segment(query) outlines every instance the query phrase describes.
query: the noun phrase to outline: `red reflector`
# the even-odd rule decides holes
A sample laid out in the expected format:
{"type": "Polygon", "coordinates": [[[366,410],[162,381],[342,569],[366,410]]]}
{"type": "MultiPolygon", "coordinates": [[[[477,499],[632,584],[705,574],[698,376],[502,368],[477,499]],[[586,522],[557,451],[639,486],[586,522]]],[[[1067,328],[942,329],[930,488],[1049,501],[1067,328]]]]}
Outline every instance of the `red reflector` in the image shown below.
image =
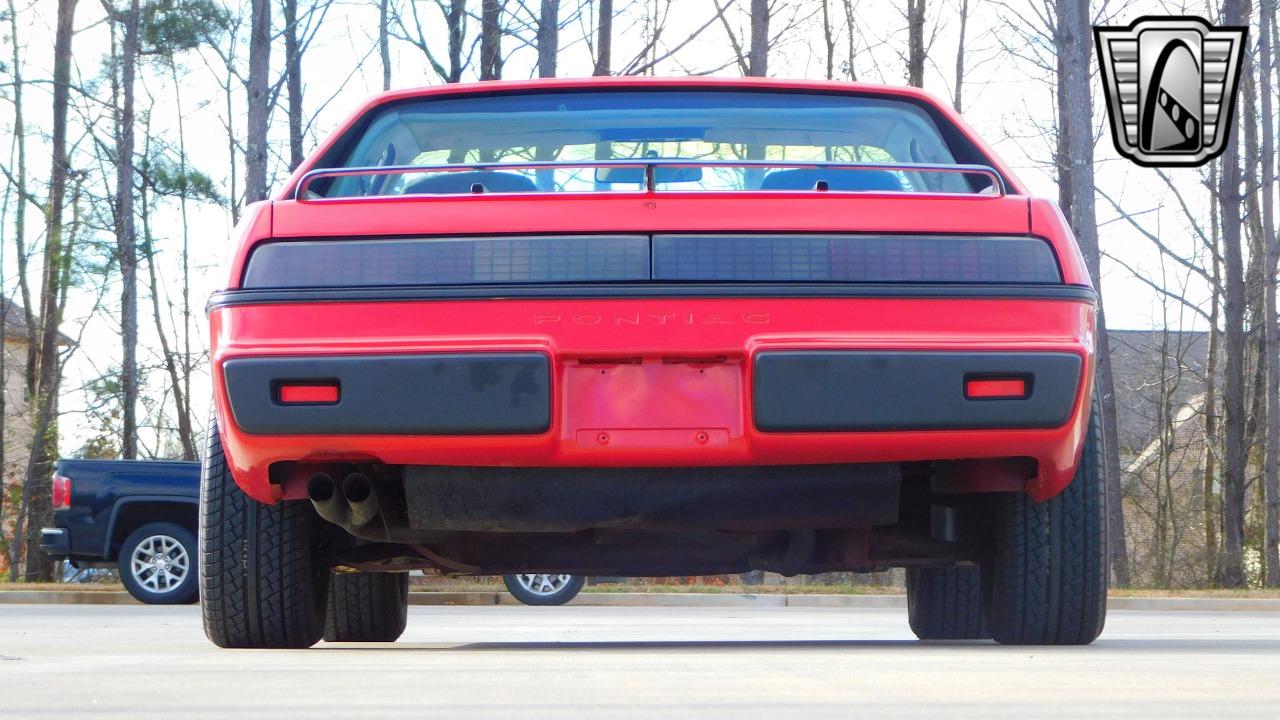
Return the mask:
{"type": "Polygon", "coordinates": [[[968,399],[1023,398],[1027,396],[1027,385],[1025,380],[1020,378],[1000,378],[998,379],[971,379],[966,381],[965,388],[965,394],[968,399]]]}
{"type": "Polygon", "coordinates": [[[71,505],[71,480],[67,477],[55,474],[52,479],[51,485],[52,491],[52,506],[54,510],[63,509],[68,509],[71,505]]]}
{"type": "Polygon", "coordinates": [[[339,387],[335,384],[323,385],[311,384],[301,385],[289,384],[279,386],[278,392],[279,402],[283,404],[336,404],[339,399],[339,387]]]}

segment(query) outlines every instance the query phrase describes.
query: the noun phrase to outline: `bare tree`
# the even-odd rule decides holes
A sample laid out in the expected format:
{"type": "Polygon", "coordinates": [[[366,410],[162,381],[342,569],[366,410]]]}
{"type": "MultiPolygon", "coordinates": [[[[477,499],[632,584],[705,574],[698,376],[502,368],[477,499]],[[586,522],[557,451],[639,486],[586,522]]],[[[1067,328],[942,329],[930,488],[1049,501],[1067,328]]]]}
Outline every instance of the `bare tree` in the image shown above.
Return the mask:
{"type": "Polygon", "coordinates": [[[924,72],[927,50],[924,39],[924,35],[926,12],[926,0],[907,0],[908,55],[907,60],[907,81],[909,85],[922,88],[924,81],[924,72]]]}
{"type": "Polygon", "coordinates": [[[390,90],[392,73],[390,52],[389,33],[390,10],[389,5],[390,0],[379,0],[378,40],[379,54],[382,70],[382,90],[390,90]]]}
{"type": "MultiPolygon", "coordinates": [[[[1217,499],[1217,454],[1215,450],[1219,440],[1217,396],[1218,361],[1220,352],[1221,334],[1219,327],[1221,304],[1222,263],[1220,259],[1220,227],[1218,205],[1210,202],[1210,238],[1212,263],[1211,308],[1208,322],[1210,337],[1206,364],[1205,381],[1206,394],[1204,413],[1205,460],[1202,490],[1203,494],[1206,558],[1206,581],[1210,586],[1220,583],[1220,544],[1218,530],[1221,520],[1220,504],[1217,499]]],[[[1206,186],[1211,193],[1218,186],[1217,163],[1210,164],[1206,186]]]]}
{"type": "Polygon", "coordinates": [[[750,50],[747,75],[755,77],[765,77],[768,73],[768,56],[770,45],[769,29],[771,10],[768,0],[751,0],[750,25],[750,50]]]}
{"type": "MultiPolygon", "coordinates": [[[[1059,178],[1063,209],[1073,229],[1095,286],[1101,293],[1101,271],[1094,189],[1093,115],[1089,68],[1092,60],[1092,32],[1088,5],[1074,0],[1058,0],[1056,39],[1058,61],[1057,94],[1062,98],[1058,133],[1059,178]]],[[[1120,470],[1118,440],[1115,429],[1116,406],[1104,307],[1100,304],[1098,312],[1096,386],[1101,401],[1104,421],[1105,474],[1111,480],[1108,490],[1108,516],[1112,569],[1117,585],[1130,584],[1122,507],[1119,488],[1120,470]]]]}
{"type": "Polygon", "coordinates": [[[302,131],[303,119],[302,75],[297,0],[284,0],[283,4],[285,51],[285,76],[287,81],[289,146],[289,170],[296,169],[304,159],[302,131]]]}
{"type": "Polygon", "coordinates": [[[395,4],[388,9],[391,16],[388,22],[387,31],[389,35],[412,45],[420,51],[441,81],[452,84],[461,82],[464,71],[469,64],[469,59],[463,55],[467,24],[466,0],[435,0],[434,4],[444,20],[447,38],[447,57],[442,61],[437,55],[434,40],[428,37],[425,20],[419,13],[419,2],[407,2],[409,14],[407,18],[400,14],[395,4]]]}
{"type": "Polygon", "coordinates": [[[1267,369],[1267,422],[1265,438],[1264,492],[1266,504],[1265,515],[1264,557],[1265,569],[1264,584],[1268,587],[1280,587],[1280,316],[1277,311],[1277,270],[1280,263],[1280,239],[1277,235],[1274,207],[1275,165],[1276,159],[1272,74],[1275,70],[1273,59],[1272,34],[1276,21],[1274,0],[1260,0],[1258,55],[1260,83],[1262,139],[1261,150],[1261,227],[1266,256],[1264,279],[1265,304],[1264,313],[1266,343],[1265,362],[1267,369]]]}
{"type": "Polygon", "coordinates": [[[556,71],[557,58],[559,51],[559,24],[560,4],[559,0],[541,0],[536,39],[538,62],[538,77],[543,78],[555,77],[556,71]]]}
{"type": "Polygon", "coordinates": [[[969,13],[969,0],[960,0],[959,13],[958,45],[956,61],[955,84],[953,98],[953,106],[957,112],[962,112],[963,108],[962,95],[966,67],[965,62],[965,46],[966,30],[969,13]]]}
{"type": "Polygon", "coordinates": [[[134,149],[135,135],[135,87],[140,46],[139,29],[141,8],[139,0],[131,0],[126,10],[118,10],[107,0],[102,0],[102,5],[112,22],[123,26],[123,39],[120,51],[120,72],[117,80],[113,75],[113,87],[119,90],[118,105],[113,108],[116,128],[116,184],[114,214],[117,260],[121,274],[121,319],[122,363],[120,377],[122,415],[121,448],[124,459],[135,459],[137,455],[138,346],[137,303],[137,244],[134,215],[135,177],[134,149]]]}
{"type": "Polygon", "coordinates": [[[66,297],[63,291],[69,270],[70,242],[64,243],[64,214],[70,166],[67,150],[67,122],[76,0],[58,0],[55,37],[52,98],[51,166],[49,191],[45,206],[46,229],[43,257],[43,282],[41,288],[35,375],[28,392],[34,403],[33,436],[10,556],[9,580],[18,580],[20,564],[25,564],[25,578],[34,580],[50,578],[52,568],[48,555],[42,552],[35,541],[35,533],[48,516],[48,467],[58,444],[54,422],[61,375],[61,359],[59,355],[59,328],[66,297]],[[25,553],[25,563],[20,563],[25,553]]]}
{"type": "Polygon", "coordinates": [[[611,74],[612,36],[613,0],[600,0],[599,4],[596,37],[596,55],[592,76],[606,76],[611,74]]]}
{"type": "MultiPolygon", "coordinates": [[[[23,100],[23,70],[18,28],[17,10],[13,0],[7,2],[11,44],[12,78],[13,130],[13,154],[17,156],[12,187],[16,200],[14,216],[14,237],[20,266],[26,264],[20,253],[25,253],[26,211],[28,196],[26,157],[26,133],[23,100]]],[[[4,506],[8,494],[6,454],[7,422],[7,390],[0,386],[0,539],[7,523],[4,506]]],[[[7,383],[7,370],[8,353],[5,343],[8,333],[8,320],[11,301],[3,289],[5,278],[3,268],[4,248],[0,245],[0,377],[7,383]]],[[[6,185],[4,193],[4,214],[7,218],[11,186],[6,185]]],[[[32,323],[28,323],[28,334],[33,332],[32,323]]],[[[24,307],[24,312],[30,315],[30,307],[24,307]]],[[[22,289],[27,287],[25,282],[20,282],[22,289]]],[[[15,537],[15,543],[21,542],[15,537]]]]}
{"type": "Polygon", "coordinates": [[[35,383],[38,329],[33,311],[28,273],[29,263],[25,237],[26,227],[25,219],[26,203],[35,201],[29,194],[27,181],[26,132],[23,98],[24,81],[22,71],[23,67],[18,45],[19,31],[16,9],[13,0],[9,0],[8,6],[12,41],[13,80],[14,132],[17,159],[16,168],[17,177],[10,179],[18,195],[18,203],[15,209],[15,230],[14,235],[19,287],[28,337],[26,375],[26,385],[31,388],[35,383]]]}
{"type": "Polygon", "coordinates": [[[822,26],[825,54],[825,79],[830,80],[834,79],[835,56],[836,40],[831,14],[830,0],[822,0],[822,26]]]}
{"type": "Polygon", "coordinates": [[[271,30],[271,13],[270,0],[251,0],[249,59],[249,71],[247,85],[247,123],[245,153],[245,198],[248,203],[267,199],[267,168],[269,156],[267,144],[267,136],[271,107],[269,88],[271,30]]]}
{"type": "MultiPolygon", "coordinates": [[[[1240,144],[1236,127],[1239,121],[1236,116],[1226,128],[1226,147],[1221,159],[1221,170],[1217,189],[1224,260],[1226,299],[1224,310],[1225,340],[1225,362],[1223,400],[1224,422],[1222,483],[1223,503],[1222,543],[1223,551],[1221,571],[1222,583],[1229,587],[1241,587],[1245,584],[1244,564],[1246,465],[1246,413],[1245,396],[1246,370],[1243,356],[1245,345],[1244,321],[1246,305],[1241,229],[1241,176],[1239,158],[1240,144]]],[[[1220,20],[1227,25],[1242,25],[1244,18],[1239,0],[1224,0],[1220,20]]]]}
{"type": "Polygon", "coordinates": [[[481,37],[481,57],[480,80],[496,80],[502,77],[503,58],[501,49],[503,0],[482,0],[481,37]]]}
{"type": "Polygon", "coordinates": [[[856,82],[858,78],[856,70],[857,46],[855,39],[857,32],[857,26],[855,22],[855,0],[843,0],[842,4],[844,9],[848,34],[848,41],[847,46],[848,50],[847,63],[847,72],[850,80],[856,82]]]}

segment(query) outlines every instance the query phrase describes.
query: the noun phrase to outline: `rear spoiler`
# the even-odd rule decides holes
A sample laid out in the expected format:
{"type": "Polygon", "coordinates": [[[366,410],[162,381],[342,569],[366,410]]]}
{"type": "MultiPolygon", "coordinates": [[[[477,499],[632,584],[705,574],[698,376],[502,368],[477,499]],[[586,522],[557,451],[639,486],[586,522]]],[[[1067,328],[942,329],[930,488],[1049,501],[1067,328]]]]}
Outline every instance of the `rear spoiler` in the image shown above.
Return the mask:
{"type": "MultiPolygon", "coordinates": [[[[821,161],[717,160],[640,158],[615,160],[487,162],[482,163],[380,166],[315,169],[303,175],[294,190],[293,199],[302,202],[322,202],[327,199],[308,197],[307,192],[311,184],[323,178],[496,170],[546,170],[583,168],[610,169],[642,169],[646,194],[661,192],[657,189],[659,169],[741,168],[746,169],[823,169],[839,171],[884,171],[902,173],[946,173],[983,176],[990,180],[990,190],[980,191],[987,197],[1003,197],[1006,193],[1006,186],[1000,174],[991,166],[975,164],[877,163],[821,161]]],[[[825,180],[820,180],[808,191],[841,193],[856,192],[923,194],[889,190],[853,191],[831,190],[825,180]]],[[[472,186],[472,193],[490,193],[481,184],[472,186]]],[[[442,195],[438,193],[412,193],[404,197],[442,195]]],[[[509,194],[538,194],[544,191],[523,191],[509,194]]],[[[346,201],[370,196],[331,198],[346,201]]],[[[978,193],[932,193],[928,194],[969,195],[978,193]]]]}

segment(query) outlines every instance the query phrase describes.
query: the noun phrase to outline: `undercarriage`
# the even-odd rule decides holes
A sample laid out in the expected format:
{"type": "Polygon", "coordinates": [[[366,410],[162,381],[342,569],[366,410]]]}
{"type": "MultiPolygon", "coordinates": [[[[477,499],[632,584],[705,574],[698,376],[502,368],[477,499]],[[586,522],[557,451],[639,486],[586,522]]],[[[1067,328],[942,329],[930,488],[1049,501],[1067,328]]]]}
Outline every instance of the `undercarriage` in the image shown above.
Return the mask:
{"type": "Polygon", "coordinates": [[[308,499],[327,524],[325,537],[335,565],[366,571],[421,569],[461,575],[493,575],[520,572],[557,572],[584,575],[664,576],[737,573],[760,569],[790,575],[978,562],[984,545],[975,520],[993,493],[972,491],[1001,487],[989,481],[1003,469],[1010,493],[1034,466],[1016,459],[987,463],[987,484],[979,487],[964,479],[974,463],[933,463],[695,468],[500,468],[328,466],[307,478],[308,499]]]}

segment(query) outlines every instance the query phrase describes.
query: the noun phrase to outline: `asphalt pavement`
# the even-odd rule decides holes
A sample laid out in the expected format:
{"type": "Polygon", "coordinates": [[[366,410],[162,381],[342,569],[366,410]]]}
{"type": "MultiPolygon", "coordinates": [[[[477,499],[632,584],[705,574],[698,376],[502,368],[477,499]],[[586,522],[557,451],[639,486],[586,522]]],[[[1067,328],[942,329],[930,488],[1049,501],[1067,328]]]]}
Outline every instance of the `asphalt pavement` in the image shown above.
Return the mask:
{"type": "Polygon", "coordinates": [[[395,644],[323,644],[307,651],[224,651],[211,646],[201,632],[198,607],[55,605],[0,605],[0,717],[251,718],[387,717],[612,719],[617,718],[977,718],[1280,718],[1280,613],[1113,611],[1100,641],[1082,648],[1015,648],[986,643],[920,643],[911,638],[903,609],[687,607],[412,607],[406,635],[395,644]]]}

